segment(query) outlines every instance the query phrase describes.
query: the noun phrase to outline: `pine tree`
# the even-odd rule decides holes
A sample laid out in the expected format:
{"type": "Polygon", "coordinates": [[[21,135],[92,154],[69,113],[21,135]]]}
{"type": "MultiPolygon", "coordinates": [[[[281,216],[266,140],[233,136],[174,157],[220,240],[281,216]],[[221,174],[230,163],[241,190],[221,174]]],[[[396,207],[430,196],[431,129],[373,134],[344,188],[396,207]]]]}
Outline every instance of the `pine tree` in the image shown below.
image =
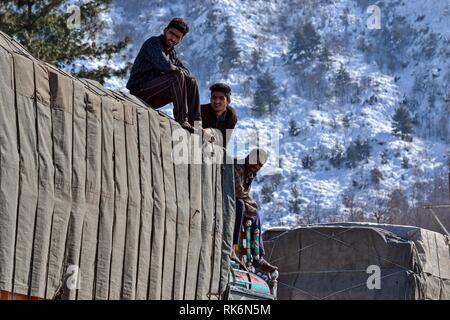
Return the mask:
{"type": "Polygon", "coordinates": [[[368,103],[368,104],[373,106],[374,105],[377,103],[378,103],[378,97],[375,95],[371,95],[369,99],[365,99],[367,100],[364,102],[368,103]]]}
{"type": "Polygon", "coordinates": [[[332,150],[330,160],[329,160],[331,165],[336,168],[340,168],[342,164],[344,161],[344,154],[342,146],[337,142],[336,141],[335,145],[332,150]]]}
{"type": "Polygon", "coordinates": [[[330,68],[331,64],[331,54],[327,47],[323,47],[318,56],[319,60],[325,68],[327,70],[330,68]]]}
{"type": "Polygon", "coordinates": [[[220,13],[217,9],[213,8],[214,9],[209,10],[206,17],[206,21],[205,25],[206,29],[205,31],[212,34],[216,32],[217,30],[219,17],[220,13]]]}
{"type": "Polygon", "coordinates": [[[291,119],[289,123],[289,132],[290,136],[297,136],[299,135],[301,130],[300,129],[298,126],[297,122],[293,119],[291,119]]]}
{"type": "Polygon", "coordinates": [[[389,159],[389,155],[387,150],[384,150],[381,154],[381,164],[385,165],[388,164],[389,159]]]}
{"type": "Polygon", "coordinates": [[[350,119],[349,115],[345,115],[342,120],[342,121],[344,128],[347,128],[347,130],[350,126],[350,119]]]}
{"type": "Polygon", "coordinates": [[[252,67],[258,69],[262,61],[264,53],[263,53],[262,49],[258,47],[258,48],[253,49],[251,56],[251,63],[252,67]]]}
{"type": "Polygon", "coordinates": [[[409,169],[409,157],[408,159],[405,155],[402,159],[401,165],[403,169],[409,169]]]}
{"type": "Polygon", "coordinates": [[[356,144],[356,148],[357,150],[361,161],[368,159],[370,156],[370,152],[371,148],[369,143],[367,139],[363,141],[359,139],[357,139],[356,144]]]}
{"type": "Polygon", "coordinates": [[[319,48],[321,40],[319,35],[311,22],[308,22],[295,31],[293,39],[291,40],[289,53],[290,59],[290,63],[304,63],[311,60],[315,59],[318,53],[319,48]]]}
{"type": "Polygon", "coordinates": [[[300,215],[301,211],[301,205],[303,202],[302,194],[301,193],[298,189],[296,185],[294,185],[291,190],[290,192],[289,207],[291,213],[296,215],[300,215]]]}
{"type": "Polygon", "coordinates": [[[349,15],[349,9],[347,8],[345,8],[343,13],[340,17],[341,21],[344,26],[344,27],[346,31],[349,25],[350,25],[349,22],[349,18],[348,13],[349,15]]]}
{"type": "Polygon", "coordinates": [[[233,27],[227,24],[225,29],[225,33],[223,42],[221,45],[221,51],[220,55],[221,59],[220,67],[221,71],[226,75],[228,75],[231,69],[235,67],[239,64],[239,59],[240,51],[236,44],[234,32],[233,27]]]}
{"type": "Polygon", "coordinates": [[[348,91],[348,87],[351,81],[351,79],[350,74],[346,71],[345,67],[341,63],[340,68],[336,74],[335,73],[334,82],[335,92],[338,97],[344,97],[348,91]]]}
{"type": "Polygon", "coordinates": [[[261,194],[262,200],[263,203],[267,203],[271,202],[273,198],[274,186],[266,183],[267,184],[264,184],[261,190],[261,194]]]}
{"type": "Polygon", "coordinates": [[[382,173],[378,168],[375,168],[370,171],[371,176],[371,180],[374,185],[379,186],[380,182],[384,179],[384,177],[382,173]]]}
{"type": "Polygon", "coordinates": [[[268,71],[257,77],[257,88],[255,92],[254,98],[254,102],[255,106],[253,109],[258,115],[262,115],[268,112],[272,114],[275,110],[275,106],[279,105],[280,101],[277,94],[277,87],[275,83],[274,79],[268,71]]]}
{"type": "Polygon", "coordinates": [[[351,168],[355,168],[357,163],[363,161],[363,160],[367,160],[370,155],[370,149],[371,149],[368,141],[363,141],[359,138],[354,142],[350,143],[350,144],[347,149],[346,156],[346,162],[348,167],[351,168]]]}
{"type": "Polygon", "coordinates": [[[302,158],[302,165],[304,169],[311,169],[313,168],[315,163],[313,158],[309,155],[306,155],[306,156],[302,158]]]}
{"type": "Polygon", "coordinates": [[[400,136],[402,140],[408,141],[412,141],[411,135],[413,132],[412,121],[408,110],[403,102],[395,113],[392,120],[393,122],[393,133],[400,136]]]}
{"type": "Polygon", "coordinates": [[[95,0],[82,2],[80,6],[81,20],[79,24],[72,23],[73,12],[67,13],[71,1],[65,0],[41,0],[33,1],[0,1],[0,29],[20,42],[35,57],[57,66],[73,72],[77,75],[90,78],[103,83],[106,78],[113,76],[123,77],[129,71],[130,65],[120,69],[113,68],[110,63],[93,69],[82,67],[78,75],[76,69],[75,62],[80,60],[86,62],[98,59],[111,61],[114,56],[123,52],[128,44],[128,37],[116,42],[98,41],[106,26],[106,22],[100,17],[109,11],[113,0],[95,0]]]}
{"type": "Polygon", "coordinates": [[[356,149],[354,144],[352,142],[348,147],[346,153],[346,163],[347,167],[351,168],[355,168],[358,161],[358,158],[356,149]]]}

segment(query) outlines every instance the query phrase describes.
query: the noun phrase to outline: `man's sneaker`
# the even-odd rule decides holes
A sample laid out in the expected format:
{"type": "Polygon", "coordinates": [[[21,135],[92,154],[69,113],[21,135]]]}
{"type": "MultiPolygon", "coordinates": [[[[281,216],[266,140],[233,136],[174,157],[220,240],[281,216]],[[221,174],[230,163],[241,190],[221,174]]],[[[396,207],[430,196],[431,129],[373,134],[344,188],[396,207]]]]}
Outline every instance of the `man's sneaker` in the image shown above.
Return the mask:
{"type": "Polygon", "coordinates": [[[271,274],[277,270],[279,268],[277,267],[272,265],[263,258],[261,257],[260,259],[256,260],[253,262],[253,266],[257,269],[263,272],[266,272],[271,274]]]}

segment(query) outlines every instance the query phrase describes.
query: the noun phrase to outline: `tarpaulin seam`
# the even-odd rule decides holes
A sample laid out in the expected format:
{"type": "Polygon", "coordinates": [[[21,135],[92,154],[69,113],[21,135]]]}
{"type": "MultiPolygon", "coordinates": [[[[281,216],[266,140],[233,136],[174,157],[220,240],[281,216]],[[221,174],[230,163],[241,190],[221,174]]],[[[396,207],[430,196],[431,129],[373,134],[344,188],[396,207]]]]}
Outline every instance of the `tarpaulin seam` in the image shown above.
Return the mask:
{"type": "MultiPolygon", "coordinates": [[[[126,213],[125,218],[125,229],[124,244],[124,248],[122,266],[121,288],[120,291],[120,298],[123,299],[124,287],[124,281],[125,277],[124,274],[126,258],[126,248],[128,232],[128,210],[129,194],[130,192],[128,188],[129,184],[128,177],[129,179],[128,168],[128,163],[127,132],[127,128],[125,120],[123,123],[124,129],[124,138],[123,136],[125,151],[125,158],[124,156],[125,162],[126,183],[127,195],[126,204],[124,208],[126,213]]],[[[124,119],[125,117],[125,105],[126,104],[122,103],[122,106],[124,114],[124,119]]]]}
{"type": "Polygon", "coordinates": [[[36,70],[35,63],[33,60],[33,74],[35,97],[34,105],[35,115],[35,120],[36,142],[36,148],[37,156],[36,171],[38,186],[37,184],[37,189],[36,208],[35,212],[32,242],[31,254],[29,271],[28,288],[28,297],[32,296],[31,295],[32,279],[32,272],[34,261],[34,257],[35,239],[37,227],[37,218],[39,202],[39,188],[40,190],[39,184],[40,170],[41,170],[40,166],[39,155],[40,148],[38,135],[39,129],[38,113],[37,110],[38,109],[37,102],[37,95],[36,74],[36,70]]]}
{"type": "Polygon", "coordinates": [[[213,282],[214,278],[214,274],[217,268],[215,260],[216,248],[215,243],[217,235],[215,231],[217,227],[217,213],[218,215],[217,206],[217,179],[218,181],[217,172],[217,166],[218,166],[216,157],[216,153],[214,153],[214,164],[212,165],[213,177],[212,185],[213,187],[213,195],[214,201],[213,220],[211,228],[212,228],[212,233],[211,256],[211,271],[209,283],[209,289],[207,290],[207,294],[208,300],[211,300],[211,295],[218,295],[218,293],[212,292],[213,282]]]}
{"type": "Polygon", "coordinates": [[[140,256],[141,250],[141,236],[143,232],[142,229],[142,210],[143,212],[142,205],[143,200],[142,193],[142,167],[141,160],[142,162],[141,154],[142,150],[141,149],[141,139],[139,121],[139,116],[136,111],[137,141],[137,155],[139,160],[138,163],[139,186],[140,192],[140,205],[139,216],[140,221],[138,231],[139,235],[138,239],[137,254],[137,261],[135,278],[136,280],[135,285],[134,296],[137,297],[139,281],[140,256]]]}
{"type": "Polygon", "coordinates": [[[437,261],[438,265],[439,281],[440,290],[439,291],[439,297],[441,300],[443,288],[443,280],[441,276],[440,258],[439,255],[439,247],[437,241],[436,234],[434,234],[434,239],[436,251],[437,261]]]}
{"type": "Polygon", "coordinates": [[[94,273],[92,288],[92,299],[96,301],[97,291],[97,281],[96,277],[98,268],[99,243],[100,233],[100,228],[102,217],[102,201],[101,197],[105,195],[102,194],[104,180],[103,182],[103,150],[104,146],[103,131],[103,120],[104,112],[107,111],[104,103],[104,99],[102,98],[100,103],[101,107],[100,117],[101,119],[101,126],[100,151],[99,149],[100,157],[100,173],[99,171],[100,177],[100,188],[99,195],[100,199],[98,203],[98,207],[97,230],[97,234],[96,239],[97,243],[95,247],[96,248],[93,275],[94,273]]]}
{"type": "MultiPolygon", "coordinates": [[[[151,235],[150,234],[149,256],[149,266],[147,284],[147,290],[146,299],[149,299],[150,291],[151,270],[152,262],[152,249],[154,233],[153,231],[154,225],[153,227],[154,218],[155,206],[153,203],[152,208],[152,210],[151,215],[152,225],[150,229],[151,235]]],[[[152,200],[154,203],[155,199],[154,197],[155,195],[155,188],[153,188],[154,184],[153,160],[152,153],[152,145],[151,140],[152,142],[151,124],[150,113],[147,113],[148,121],[149,126],[148,126],[149,148],[149,154],[148,154],[150,161],[151,174],[152,196],[152,200]]]]}
{"type": "MultiPolygon", "coordinates": [[[[174,256],[172,282],[172,299],[174,298],[175,290],[176,271],[177,263],[177,243],[180,239],[179,240],[177,236],[178,234],[178,220],[180,213],[178,205],[178,200],[177,183],[176,174],[175,161],[172,161],[172,169],[174,173],[174,183],[176,210],[175,231],[174,235],[175,239],[174,244],[175,242],[175,246],[174,251],[175,252],[174,256]]],[[[173,131],[172,125],[173,124],[169,123],[169,127],[172,135],[173,131]]],[[[173,139],[171,139],[171,143],[172,151],[173,151],[174,144],[173,143],[173,139]]]]}
{"type": "MultiPolygon", "coordinates": [[[[110,258],[109,264],[110,264],[109,268],[108,283],[108,301],[110,298],[111,291],[111,287],[112,271],[111,273],[112,267],[113,256],[114,240],[114,232],[116,224],[116,203],[114,200],[113,206],[112,218],[111,241],[111,250],[109,260],[110,258]]],[[[112,127],[113,132],[112,141],[112,149],[113,175],[114,190],[113,191],[114,195],[114,199],[116,198],[116,183],[117,179],[116,172],[116,155],[115,157],[116,149],[116,144],[114,120],[113,118],[112,127]]]]}
{"type": "Polygon", "coordinates": [[[13,259],[12,263],[13,263],[11,283],[12,293],[13,295],[15,292],[15,277],[16,261],[15,261],[17,242],[18,227],[19,221],[19,207],[20,209],[19,200],[21,197],[21,190],[22,178],[20,172],[22,166],[22,162],[20,159],[20,154],[21,144],[19,130],[20,132],[20,127],[19,118],[17,110],[18,106],[17,95],[16,68],[16,63],[15,58],[13,53],[12,56],[13,71],[14,93],[14,100],[16,123],[16,131],[17,151],[19,155],[18,186],[18,191],[16,197],[16,203],[17,203],[16,207],[14,239],[13,259]]]}

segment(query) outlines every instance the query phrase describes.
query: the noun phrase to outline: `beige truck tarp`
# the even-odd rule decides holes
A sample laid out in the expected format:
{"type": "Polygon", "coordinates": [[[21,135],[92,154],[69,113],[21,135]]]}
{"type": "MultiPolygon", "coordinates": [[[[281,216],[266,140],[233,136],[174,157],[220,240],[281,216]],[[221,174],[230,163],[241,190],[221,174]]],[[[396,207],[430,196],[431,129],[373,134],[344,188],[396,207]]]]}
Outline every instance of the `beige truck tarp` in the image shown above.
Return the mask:
{"type": "Polygon", "coordinates": [[[450,299],[450,239],[445,235],[416,227],[375,224],[353,223],[338,223],[301,226],[294,228],[275,228],[267,230],[263,235],[265,242],[268,260],[279,267],[280,276],[278,287],[278,298],[291,300],[364,299],[406,299],[410,300],[423,299],[450,299]],[[379,267],[380,275],[379,288],[376,282],[376,271],[369,266],[379,267]]]}
{"type": "Polygon", "coordinates": [[[109,91],[95,82],[77,79],[34,58],[16,42],[0,31],[0,291],[50,299],[60,296],[64,299],[217,299],[226,288],[234,218],[234,178],[232,165],[223,164],[225,155],[221,148],[201,141],[199,135],[188,135],[182,142],[172,140],[172,133],[182,127],[162,114],[146,107],[142,102],[130,95],[109,91]],[[177,160],[180,152],[190,160],[196,158],[209,161],[189,163],[177,160]],[[75,281],[77,269],[80,282],[75,281]]]}

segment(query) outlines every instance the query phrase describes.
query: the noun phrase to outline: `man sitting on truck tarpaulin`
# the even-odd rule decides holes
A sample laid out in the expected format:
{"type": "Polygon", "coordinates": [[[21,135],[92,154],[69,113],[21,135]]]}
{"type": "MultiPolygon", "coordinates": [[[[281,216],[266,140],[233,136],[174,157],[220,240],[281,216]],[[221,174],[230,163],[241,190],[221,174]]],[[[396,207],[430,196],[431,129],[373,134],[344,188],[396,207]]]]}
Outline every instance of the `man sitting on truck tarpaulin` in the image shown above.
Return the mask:
{"type": "MultiPolygon", "coordinates": [[[[245,159],[245,163],[240,164],[236,159],[235,168],[235,183],[236,205],[236,216],[233,240],[233,245],[238,245],[241,240],[240,236],[242,228],[250,221],[251,223],[251,234],[254,235],[256,230],[258,234],[261,230],[261,224],[259,215],[257,211],[258,207],[255,200],[250,195],[251,184],[257,173],[267,161],[268,155],[263,149],[253,149],[245,159]]],[[[259,238],[259,256],[253,256],[253,266],[261,271],[271,273],[276,271],[277,267],[272,265],[264,259],[265,253],[261,235],[259,238]]]]}
{"type": "Polygon", "coordinates": [[[238,119],[234,108],[230,106],[231,100],[231,88],[227,85],[223,83],[215,83],[210,87],[211,95],[211,103],[201,105],[201,110],[203,129],[210,128],[218,129],[223,135],[223,146],[225,149],[231,137],[232,131],[235,127],[238,119]]]}
{"type": "Polygon", "coordinates": [[[173,18],[164,31],[162,35],[149,38],[144,43],[132,67],[129,80],[126,86],[132,94],[143,100],[153,108],[158,109],[172,102],[174,106],[173,112],[175,120],[192,133],[194,130],[194,123],[201,130],[201,112],[198,85],[196,80],[191,76],[189,71],[178,58],[176,53],[175,48],[189,31],[188,25],[184,22],[182,18],[173,18]]]}

